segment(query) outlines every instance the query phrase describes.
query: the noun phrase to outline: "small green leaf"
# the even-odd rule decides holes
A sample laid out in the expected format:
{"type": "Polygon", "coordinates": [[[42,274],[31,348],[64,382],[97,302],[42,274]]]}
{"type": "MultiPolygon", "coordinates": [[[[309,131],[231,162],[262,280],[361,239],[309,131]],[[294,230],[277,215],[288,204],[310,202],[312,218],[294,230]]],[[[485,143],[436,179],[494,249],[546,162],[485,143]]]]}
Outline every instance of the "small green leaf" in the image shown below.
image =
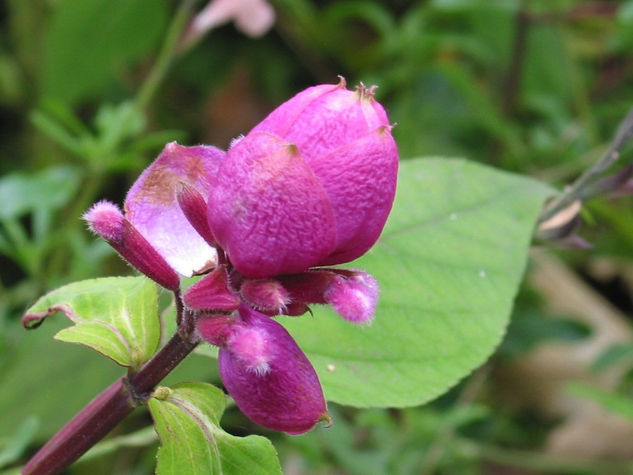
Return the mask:
{"type": "Polygon", "coordinates": [[[500,342],[507,326],[515,295],[523,275],[533,229],[545,198],[553,190],[538,182],[463,160],[426,159],[404,161],[401,165],[396,201],[386,227],[379,241],[370,252],[350,266],[367,270],[375,276],[381,288],[375,321],[369,327],[358,327],[345,321],[325,307],[315,308],[315,318],[284,318],[283,322],[311,360],[321,380],[328,399],[339,403],[363,407],[417,405],[438,396],[485,361],[500,342]]]}
{"type": "Polygon", "coordinates": [[[61,330],[54,337],[59,340],[74,343],[79,343],[94,349],[123,366],[137,368],[151,357],[157,348],[160,338],[160,325],[158,315],[158,300],[156,284],[144,277],[113,277],[81,281],[64,286],[41,297],[26,313],[22,321],[27,328],[33,328],[39,325],[46,317],[59,311],[65,314],[75,325],[61,330]]]}
{"type": "Polygon", "coordinates": [[[242,438],[228,434],[219,427],[219,421],[225,406],[225,394],[219,389],[207,383],[181,383],[164,392],[168,394],[166,398],[151,398],[148,403],[161,443],[158,453],[157,473],[161,475],[192,474],[261,474],[282,474],[276,452],[270,441],[264,437],[253,435],[242,438]]]}

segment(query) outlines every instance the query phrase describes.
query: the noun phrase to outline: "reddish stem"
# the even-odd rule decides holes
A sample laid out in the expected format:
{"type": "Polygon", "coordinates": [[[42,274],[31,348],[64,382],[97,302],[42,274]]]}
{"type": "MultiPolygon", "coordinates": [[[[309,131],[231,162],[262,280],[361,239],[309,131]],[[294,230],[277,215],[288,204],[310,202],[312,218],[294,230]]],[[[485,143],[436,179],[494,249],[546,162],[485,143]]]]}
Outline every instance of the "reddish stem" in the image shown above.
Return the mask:
{"type": "Polygon", "coordinates": [[[22,473],[26,475],[45,475],[58,473],[75,461],[96,443],[104,437],[136,407],[148,398],[156,384],[166,377],[197,345],[197,341],[188,337],[191,333],[187,331],[184,338],[177,332],[161,350],[136,373],[125,376],[115,382],[94,399],[68,422],[64,427],[45,444],[25,466],[22,473]]]}

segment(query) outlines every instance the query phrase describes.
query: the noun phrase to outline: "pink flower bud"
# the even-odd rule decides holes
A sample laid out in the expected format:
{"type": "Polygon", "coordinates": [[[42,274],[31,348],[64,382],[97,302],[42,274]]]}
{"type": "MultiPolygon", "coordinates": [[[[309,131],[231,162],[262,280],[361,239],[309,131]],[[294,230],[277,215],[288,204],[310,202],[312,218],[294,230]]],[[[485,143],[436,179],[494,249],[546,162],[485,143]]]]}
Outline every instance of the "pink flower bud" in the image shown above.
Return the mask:
{"type": "Polygon", "coordinates": [[[230,149],[221,165],[208,201],[210,226],[218,242],[226,251],[234,267],[249,278],[257,278],[300,272],[317,265],[344,263],[361,256],[374,244],[383,228],[394,199],[398,162],[398,154],[385,111],[373,98],[374,88],[359,87],[356,91],[349,91],[342,80],[338,85],[322,85],[307,89],[280,106],[230,149]]]}
{"type": "Polygon", "coordinates": [[[375,278],[366,272],[359,270],[331,269],[318,269],[298,274],[280,276],[276,278],[286,291],[289,299],[294,304],[329,304],[333,306],[334,310],[347,320],[354,323],[369,323],[373,317],[378,296],[378,284],[375,278]]]}
{"type": "Polygon", "coordinates": [[[369,274],[361,271],[357,271],[349,277],[337,276],[324,294],[325,300],[345,319],[354,323],[369,323],[373,317],[378,296],[378,282],[369,274]]]}
{"type": "Polygon", "coordinates": [[[207,210],[206,201],[203,195],[197,190],[188,184],[181,182],[177,190],[176,197],[181,210],[189,223],[196,231],[209,245],[214,246],[216,245],[215,239],[209,227],[207,216],[207,210]]]}
{"type": "Polygon", "coordinates": [[[189,288],[183,295],[183,301],[187,307],[197,310],[223,312],[231,312],[235,310],[239,307],[240,301],[238,295],[229,289],[227,272],[225,266],[220,266],[212,272],[201,279],[189,288]]]}
{"type": "Polygon", "coordinates": [[[251,306],[263,312],[273,312],[274,314],[281,313],[290,303],[290,297],[287,291],[279,281],[274,279],[262,279],[260,280],[246,280],[240,288],[240,293],[243,299],[251,306]]]}
{"type": "Polygon", "coordinates": [[[273,135],[265,133],[251,133],[235,144],[225,156],[209,196],[208,219],[215,238],[224,249],[235,268],[248,277],[256,278],[267,277],[283,273],[300,272],[327,257],[335,246],[336,238],[335,223],[331,203],[321,184],[302,158],[298,149],[273,135]]]}
{"type": "Polygon", "coordinates": [[[90,210],[85,213],[83,217],[92,231],[105,239],[127,262],[159,284],[168,289],[173,290],[179,288],[179,277],[163,258],[123,215],[115,204],[105,201],[101,201],[92,206],[90,210]]]}
{"type": "Polygon", "coordinates": [[[240,323],[231,328],[231,332],[219,353],[219,365],[221,378],[226,388],[242,412],[256,423],[274,430],[295,434],[306,432],[321,420],[329,420],[325,400],[317,375],[309,361],[285,329],[272,319],[244,305],[239,310],[240,323]]]}

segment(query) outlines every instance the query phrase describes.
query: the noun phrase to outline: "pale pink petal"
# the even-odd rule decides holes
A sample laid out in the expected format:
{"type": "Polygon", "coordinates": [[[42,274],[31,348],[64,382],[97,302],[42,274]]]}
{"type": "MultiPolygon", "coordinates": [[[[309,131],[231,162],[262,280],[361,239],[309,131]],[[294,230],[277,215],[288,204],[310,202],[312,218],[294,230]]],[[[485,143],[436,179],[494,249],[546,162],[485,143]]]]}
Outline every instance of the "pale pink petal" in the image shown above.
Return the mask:
{"type": "Polygon", "coordinates": [[[275,11],[269,3],[263,0],[242,0],[241,2],[235,1],[241,4],[241,8],[235,13],[235,24],[237,28],[245,34],[252,37],[257,37],[263,35],[273,26],[275,19],[275,11]]]}
{"type": "Polygon", "coordinates": [[[125,201],[125,213],[127,218],[178,273],[187,276],[202,272],[215,266],[217,257],[215,249],[204,240],[187,220],[178,203],[177,195],[182,183],[193,188],[206,199],[214,176],[224,156],[224,152],[212,146],[181,146],[173,142],[166,146],[156,161],[145,170],[130,190],[125,201]]]}

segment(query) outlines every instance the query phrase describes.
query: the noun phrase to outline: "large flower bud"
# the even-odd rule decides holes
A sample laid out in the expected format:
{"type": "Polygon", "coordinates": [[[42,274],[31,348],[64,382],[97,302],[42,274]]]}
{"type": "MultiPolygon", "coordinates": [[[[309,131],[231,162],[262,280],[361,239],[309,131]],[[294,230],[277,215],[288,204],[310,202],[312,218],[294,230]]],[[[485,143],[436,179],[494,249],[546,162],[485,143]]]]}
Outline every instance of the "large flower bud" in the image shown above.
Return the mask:
{"type": "Polygon", "coordinates": [[[222,345],[219,354],[219,367],[222,380],[227,390],[243,413],[255,422],[268,428],[294,434],[306,432],[320,421],[329,421],[325,399],[316,373],[308,359],[285,329],[271,318],[243,305],[239,310],[238,318],[232,325],[226,316],[203,318],[198,321],[198,330],[205,340],[222,345]]]}
{"type": "Polygon", "coordinates": [[[209,223],[218,243],[225,249],[235,268],[248,277],[259,278],[280,274],[301,272],[310,267],[348,262],[364,254],[376,241],[385,223],[394,198],[398,163],[397,149],[385,111],[373,96],[373,88],[358,87],[356,91],[347,90],[342,80],[338,85],[321,85],[307,89],[280,106],[230,149],[221,165],[209,198],[209,223]]]}

